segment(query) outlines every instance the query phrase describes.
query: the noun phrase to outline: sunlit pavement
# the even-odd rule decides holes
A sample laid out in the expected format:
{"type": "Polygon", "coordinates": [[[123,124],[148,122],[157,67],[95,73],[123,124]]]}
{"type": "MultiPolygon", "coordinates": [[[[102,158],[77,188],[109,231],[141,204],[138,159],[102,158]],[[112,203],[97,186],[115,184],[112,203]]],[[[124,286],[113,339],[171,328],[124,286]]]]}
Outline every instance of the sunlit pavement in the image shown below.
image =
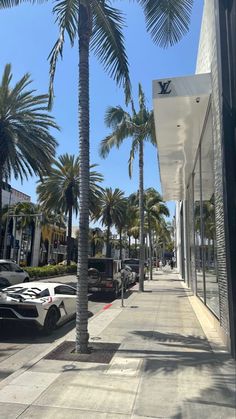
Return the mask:
{"type": "MultiPolygon", "coordinates": [[[[191,303],[191,293],[184,287],[176,274],[168,272],[160,274],[154,273],[153,281],[145,281],[145,293],[139,293],[137,284],[127,295],[122,309],[120,299],[107,304],[107,309],[101,308],[89,321],[90,342],[96,341],[116,343],[120,345],[118,350],[109,364],[84,362],[47,360],[43,357],[64,340],[74,341],[75,336],[73,327],[67,334],[55,341],[40,343],[41,348],[31,361],[27,361],[28,346],[15,354],[25,358],[25,362],[19,368],[13,354],[0,363],[2,374],[6,373],[3,367],[8,364],[13,372],[0,382],[0,418],[71,418],[100,419],[183,418],[224,418],[231,419],[235,418],[235,364],[227,353],[216,332],[204,319],[196,316],[191,303]]],[[[37,347],[36,343],[30,347],[37,347]]]]}

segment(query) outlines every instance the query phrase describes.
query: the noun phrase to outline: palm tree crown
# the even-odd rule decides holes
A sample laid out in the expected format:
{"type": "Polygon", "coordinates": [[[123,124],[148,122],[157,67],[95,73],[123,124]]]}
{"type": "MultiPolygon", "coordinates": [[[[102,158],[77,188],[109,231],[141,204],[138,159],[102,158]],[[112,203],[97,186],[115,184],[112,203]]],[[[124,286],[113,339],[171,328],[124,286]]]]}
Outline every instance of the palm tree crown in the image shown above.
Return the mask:
{"type": "Polygon", "coordinates": [[[57,143],[49,131],[49,128],[58,128],[53,118],[46,111],[48,95],[34,95],[34,90],[26,90],[31,83],[30,75],[26,74],[18,81],[14,87],[9,87],[12,79],[11,66],[9,63],[5,68],[0,87],[0,164],[3,177],[10,178],[12,172],[16,180],[19,176],[21,180],[29,175],[42,175],[50,164],[55,154],[55,150],[57,143]]]}
{"type": "Polygon", "coordinates": [[[110,241],[110,236],[111,228],[114,224],[115,226],[120,225],[121,220],[123,220],[123,216],[125,212],[126,208],[126,200],[124,196],[124,192],[117,188],[114,191],[110,188],[105,188],[101,195],[100,200],[100,212],[97,218],[101,221],[101,223],[107,227],[107,236],[106,240],[107,244],[106,256],[109,257],[111,256],[110,241]]]}
{"type": "Polygon", "coordinates": [[[25,74],[12,88],[11,84],[12,80],[11,64],[6,64],[0,86],[0,242],[1,240],[1,232],[2,194],[3,180],[8,180],[13,176],[22,180],[34,174],[42,176],[48,169],[55,154],[55,150],[57,143],[53,136],[50,133],[50,128],[58,128],[52,116],[50,116],[46,110],[46,106],[48,99],[48,95],[34,95],[35,91],[28,87],[31,83],[30,74],[25,74]]]}
{"type": "MultiPolygon", "coordinates": [[[[43,206],[44,209],[61,213],[68,214],[68,247],[67,262],[70,263],[71,251],[71,241],[72,217],[73,211],[77,216],[79,209],[79,198],[80,194],[79,183],[79,158],[72,155],[65,154],[60,156],[59,156],[57,161],[55,160],[49,174],[43,177],[37,188],[37,192],[39,196],[39,201],[43,206]]],[[[98,211],[98,200],[101,189],[98,184],[103,181],[103,176],[96,171],[90,170],[90,185],[89,204],[90,210],[93,215],[98,211]]],[[[97,166],[95,164],[90,166],[91,169],[97,166]]]]}

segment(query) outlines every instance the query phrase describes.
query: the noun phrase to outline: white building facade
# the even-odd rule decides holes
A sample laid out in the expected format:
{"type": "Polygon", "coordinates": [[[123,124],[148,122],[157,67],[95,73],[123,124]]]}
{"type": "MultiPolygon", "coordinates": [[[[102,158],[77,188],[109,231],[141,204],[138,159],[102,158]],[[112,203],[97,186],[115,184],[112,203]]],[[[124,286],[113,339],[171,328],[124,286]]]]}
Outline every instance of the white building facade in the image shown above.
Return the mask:
{"type": "Polygon", "coordinates": [[[236,184],[235,162],[236,158],[235,123],[236,67],[235,63],[236,27],[236,1],[232,0],[205,0],[196,70],[196,75],[157,80],[153,82],[154,113],[156,126],[160,171],[164,200],[177,200],[176,213],[176,249],[179,272],[196,297],[206,314],[212,321],[233,355],[236,356],[235,334],[236,311],[236,184]]]}

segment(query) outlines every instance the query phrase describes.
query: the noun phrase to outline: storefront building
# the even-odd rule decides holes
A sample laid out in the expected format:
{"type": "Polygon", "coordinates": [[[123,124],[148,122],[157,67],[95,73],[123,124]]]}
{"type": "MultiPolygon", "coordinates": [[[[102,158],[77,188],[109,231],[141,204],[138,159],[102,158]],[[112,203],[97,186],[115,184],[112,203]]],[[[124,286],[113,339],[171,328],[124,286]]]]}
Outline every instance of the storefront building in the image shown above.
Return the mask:
{"type": "Polygon", "coordinates": [[[196,69],[196,74],[192,76],[154,80],[153,85],[154,111],[160,171],[164,200],[176,200],[176,247],[178,267],[182,277],[202,304],[218,330],[233,356],[236,357],[235,331],[236,319],[236,134],[236,9],[236,0],[205,0],[196,69]]]}

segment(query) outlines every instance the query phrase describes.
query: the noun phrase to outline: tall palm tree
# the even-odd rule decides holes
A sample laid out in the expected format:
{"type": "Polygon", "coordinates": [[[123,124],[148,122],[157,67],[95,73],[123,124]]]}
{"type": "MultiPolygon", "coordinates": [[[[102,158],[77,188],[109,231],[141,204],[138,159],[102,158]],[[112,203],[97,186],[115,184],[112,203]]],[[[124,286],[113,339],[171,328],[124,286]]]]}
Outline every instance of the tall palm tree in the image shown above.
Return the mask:
{"type": "MultiPolygon", "coordinates": [[[[68,215],[68,231],[67,264],[70,264],[72,249],[72,242],[71,238],[72,232],[72,217],[73,213],[78,214],[79,209],[80,187],[80,158],[73,155],[64,154],[58,157],[58,160],[55,160],[49,174],[43,177],[37,188],[37,192],[39,197],[39,201],[45,210],[54,211],[68,215]]],[[[96,213],[97,209],[97,204],[99,193],[101,189],[98,184],[103,181],[103,176],[96,171],[90,170],[89,193],[89,208],[92,213],[96,213]]],[[[97,165],[91,165],[89,169],[93,169],[97,165]]]]}
{"type": "Polygon", "coordinates": [[[12,175],[15,179],[19,179],[27,178],[33,174],[41,176],[46,172],[54,156],[57,143],[53,136],[49,132],[49,128],[58,128],[52,116],[50,116],[46,110],[48,99],[48,95],[34,95],[35,91],[30,87],[31,81],[28,73],[23,76],[16,84],[12,86],[12,78],[11,65],[7,64],[4,70],[0,86],[0,240],[1,242],[2,222],[2,198],[3,180],[9,181],[12,175]]]}
{"type": "MultiPolygon", "coordinates": [[[[122,30],[124,25],[124,18],[122,13],[112,6],[110,0],[62,0],[57,2],[53,9],[60,31],[59,36],[50,55],[50,103],[53,97],[53,84],[58,56],[62,56],[66,33],[69,37],[72,47],[78,36],[79,56],[79,123],[80,170],[80,188],[81,192],[80,207],[80,215],[79,258],[78,271],[77,328],[76,351],[83,352],[88,352],[88,334],[87,330],[88,318],[87,281],[88,255],[84,249],[88,249],[89,225],[88,195],[89,187],[89,123],[90,119],[89,108],[89,54],[92,49],[116,83],[124,87],[127,101],[130,96],[130,84],[127,59],[124,46],[122,30]]],[[[150,33],[154,42],[164,48],[179,41],[188,30],[193,0],[156,0],[155,4],[153,0],[136,0],[143,10],[145,16],[147,29],[150,33]]],[[[6,8],[21,4],[26,1],[40,3],[44,0],[0,0],[0,8],[6,8]]]]}
{"type": "Polygon", "coordinates": [[[145,97],[140,83],[139,85],[139,110],[137,113],[132,103],[132,114],[130,114],[121,107],[120,106],[108,108],[105,117],[105,122],[108,127],[112,128],[112,133],[102,140],[100,148],[100,154],[104,159],[115,145],[118,149],[125,139],[132,138],[132,143],[129,160],[129,176],[132,177],[132,165],[136,152],[139,156],[139,207],[140,229],[139,238],[140,236],[140,256],[139,290],[143,292],[144,286],[144,234],[144,182],[143,178],[144,156],[144,142],[147,141],[151,142],[156,147],[154,119],[153,111],[148,110],[145,103],[145,97]]]}
{"type": "Polygon", "coordinates": [[[150,278],[152,281],[152,267],[153,245],[153,241],[152,232],[154,229],[156,224],[163,222],[163,216],[169,216],[169,211],[166,205],[164,204],[162,196],[153,188],[149,188],[145,190],[144,197],[144,206],[145,216],[147,224],[147,229],[149,238],[150,256],[150,278]]]}
{"type": "Polygon", "coordinates": [[[117,188],[113,192],[112,188],[105,188],[101,194],[100,199],[100,212],[97,218],[101,221],[102,225],[107,227],[106,234],[106,257],[111,257],[111,249],[110,242],[111,228],[114,224],[116,226],[120,224],[124,214],[126,205],[126,199],[124,196],[124,192],[117,188]]]}

